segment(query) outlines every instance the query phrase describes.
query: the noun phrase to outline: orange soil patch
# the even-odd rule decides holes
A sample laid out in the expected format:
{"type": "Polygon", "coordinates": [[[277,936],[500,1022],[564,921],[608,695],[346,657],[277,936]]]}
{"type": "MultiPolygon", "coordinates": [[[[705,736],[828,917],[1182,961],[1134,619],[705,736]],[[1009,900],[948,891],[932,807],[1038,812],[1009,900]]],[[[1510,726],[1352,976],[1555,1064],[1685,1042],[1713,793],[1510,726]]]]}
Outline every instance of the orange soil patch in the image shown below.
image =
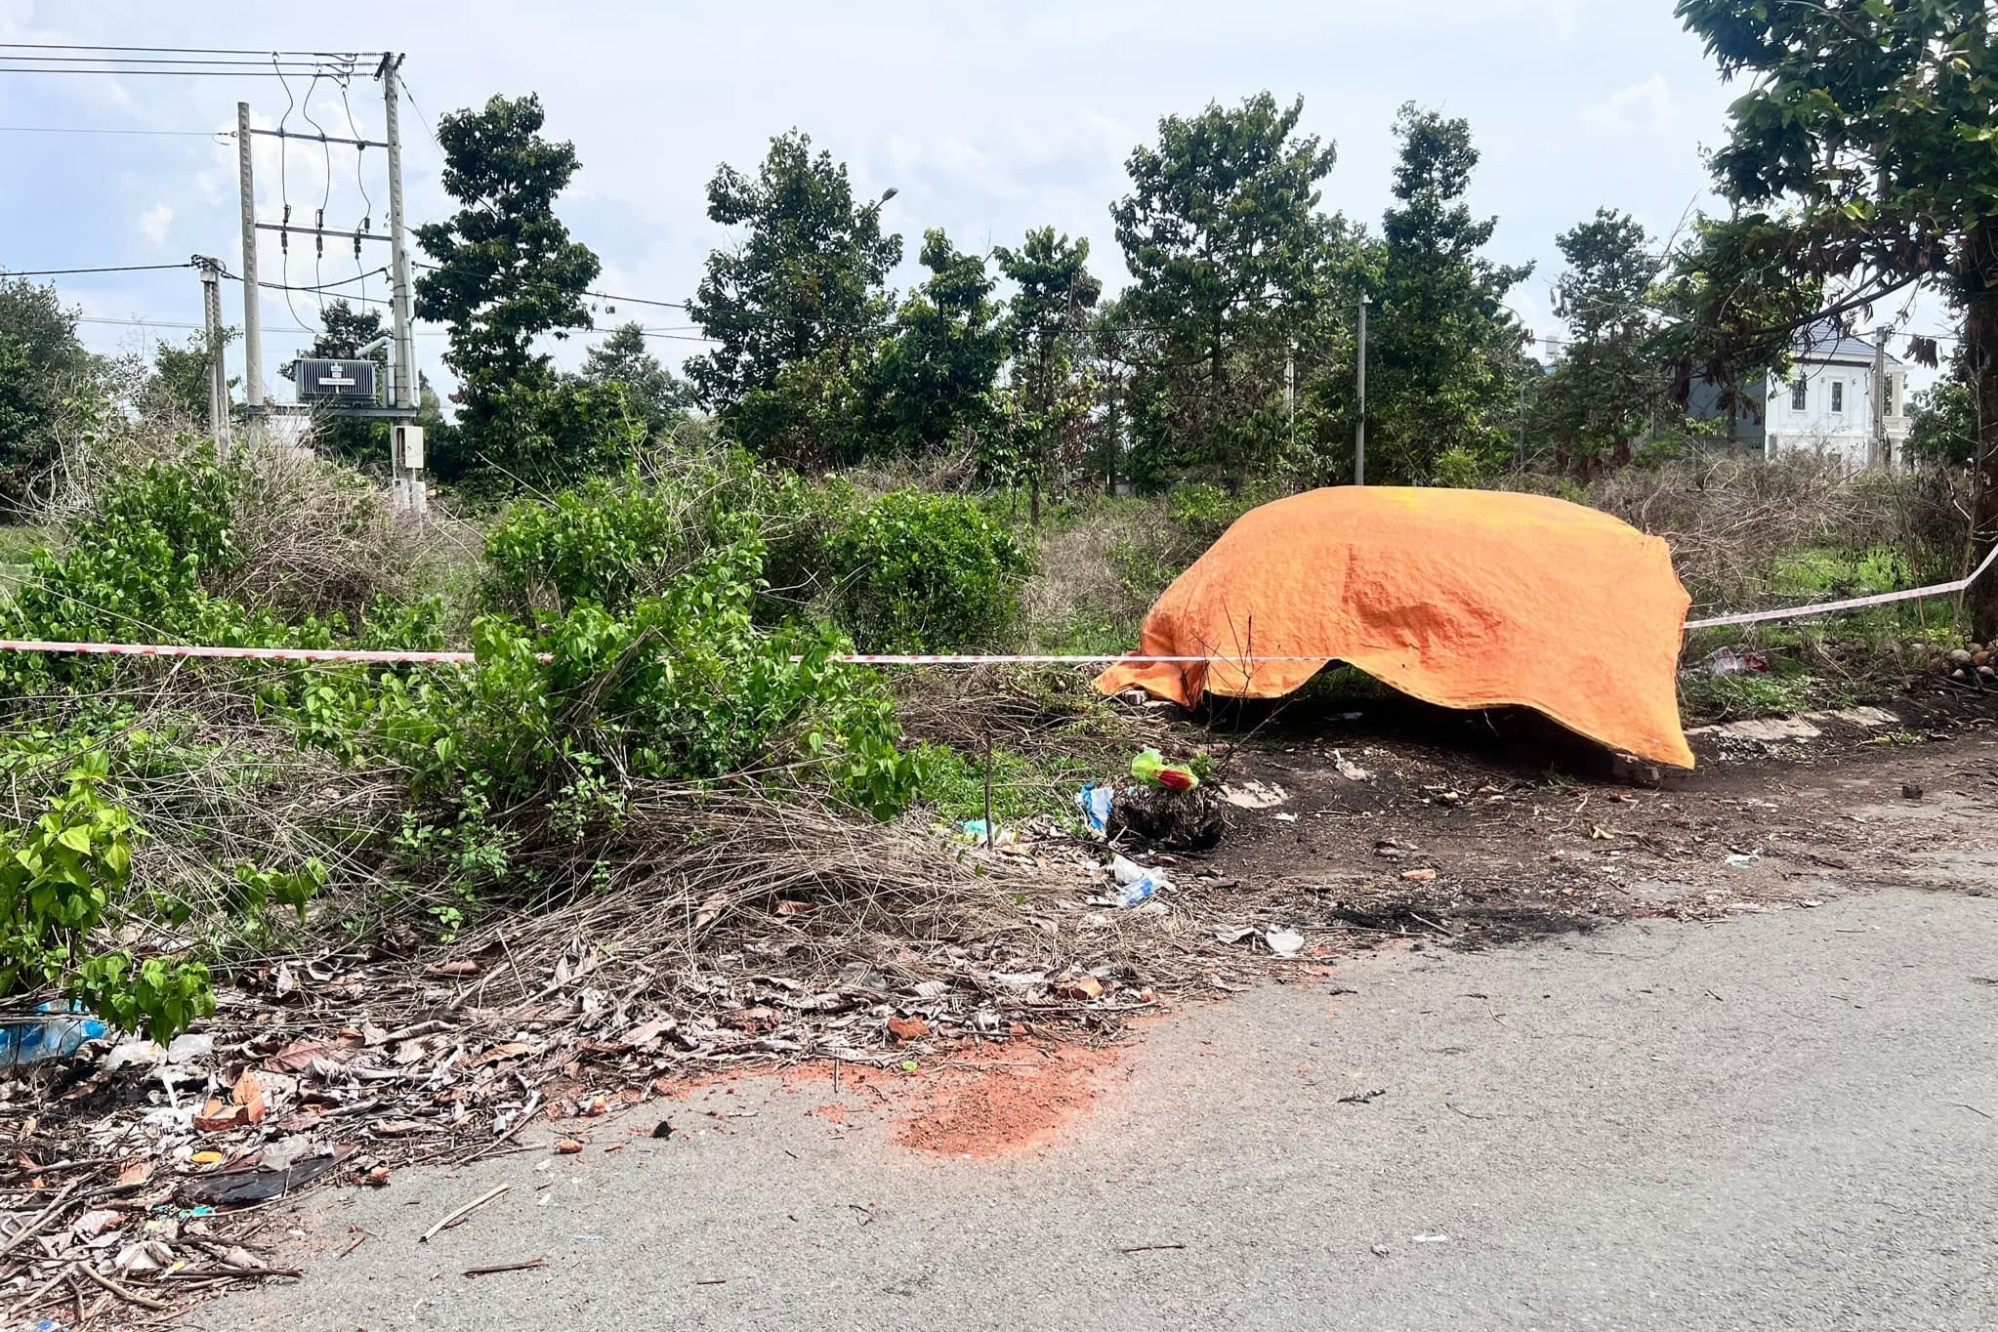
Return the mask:
{"type": "Polygon", "coordinates": [[[1113,1050],[1020,1050],[1004,1060],[940,1071],[928,1081],[928,1102],[905,1119],[897,1136],[899,1144],[917,1151],[952,1156],[990,1157],[1046,1144],[1060,1128],[1088,1111],[1100,1092],[1098,1076],[1117,1062],[1113,1050]]]}

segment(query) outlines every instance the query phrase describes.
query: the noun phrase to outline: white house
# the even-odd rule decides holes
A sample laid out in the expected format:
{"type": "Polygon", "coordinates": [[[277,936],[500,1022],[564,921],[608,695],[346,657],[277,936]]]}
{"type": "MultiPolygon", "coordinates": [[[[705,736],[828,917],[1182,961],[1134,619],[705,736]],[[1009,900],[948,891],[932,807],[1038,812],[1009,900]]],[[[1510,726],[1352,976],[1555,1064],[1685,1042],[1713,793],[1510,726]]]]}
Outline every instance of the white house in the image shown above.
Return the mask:
{"type": "MultiPolygon", "coordinates": [[[[1909,424],[1906,414],[1906,367],[1865,339],[1821,325],[1801,332],[1787,378],[1772,388],[1766,376],[1742,388],[1752,405],[1737,408],[1730,435],[1743,446],[1758,447],[1770,459],[1786,451],[1807,450],[1840,457],[1852,468],[1894,466],[1900,459],[1909,424]]],[[[1696,384],[1690,405],[1694,417],[1718,416],[1716,386],[1696,384]]]]}

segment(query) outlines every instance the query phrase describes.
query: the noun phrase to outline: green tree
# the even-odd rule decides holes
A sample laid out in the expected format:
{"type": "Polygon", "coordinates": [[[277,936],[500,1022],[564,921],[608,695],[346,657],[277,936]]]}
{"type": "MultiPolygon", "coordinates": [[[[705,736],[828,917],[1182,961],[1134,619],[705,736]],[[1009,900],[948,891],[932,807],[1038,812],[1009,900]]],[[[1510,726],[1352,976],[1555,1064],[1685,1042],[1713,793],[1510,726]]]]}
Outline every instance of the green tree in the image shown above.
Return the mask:
{"type": "Polygon", "coordinates": [[[708,217],[720,225],[745,229],[739,245],[712,251],[688,313],[718,346],[687,363],[699,399],[745,445],[763,454],[796,462],[822,460],[833,452],[822,437],[854,404],[853,374],[870,364],[892,314],[885,277],[902,258],[901,237],[881,231],[881,209],[894,190],[871,202],[856,203],[846,167],[823,150],[813,155],[809,136],[795,130],[776,137],[754,178],[724,164],[708,185],[708,217]]]}
{"type": "Polygon", "coordinates": [[[1006,426],[1003,470],[1010,481],[1025,480],[1030,492],[1032,522],[1038,527],[1042,492],[1081,464],[1095,400],[1094,376],[1090,373],[1090,325],[1102,293],[1102,283],[1088,271],[1089,243],[1045,227],[1028,231],[1019,249],[997,248],[994,255],[1002,274],[1015,285],[1002,326],[1011,368],[1005,403],[1006,426]]]}
{"type": "Polygon", "coordinates": [[[1522,331],[1503,304],[1507,293],[1531,273],[1531,265],[1499,266],[1481,254],[1496,229],[1496,218],[1477,219],[1463,200],[1479,158],[1467,121],[1407,104],[1401,108],[1393,130],[1401,146],[1391,188],[1396,202],[1384,215],[1377,313],[1369,328],[1368,481],[1422,482],[1438,479],[1469,480],[1500,465],[1518,421],[1521,378],[1530,371],[1521,350],[1522,331]]]}
{"type": "Polygon", "coordinates": [[[1938,464],[1962,466],[1973,462],[1977,437],[1977,422],[1971,374],[1964,346],[1960,343],[1947,364],[1945,375],[1930,387],[1913,395],[1909,405],[1909,429],[1903,450],[1909,459],[1938,464]]]}
{"type": "Polygon", "coordinates": [[[1292,333],[1308,321],[1319,297],[1333,222],[1318,211],[1320,181],[1331,171],[1336,155],[1333,145],[1296,132],[1303,100],[1282,107],[1265,91],[1230,109],[1212,103],[1199,116],[1162,118],[1157,146],[1138,146],[1126,161],[1132,192],[1111,206],[1115,232],[1133,280],[1120,302],[1120,319],[1137,336],[1125,344],[1134,361],[1129,405],[1137,464],[1155,477],[1181,467],[1208,468],[1238,486],[1279,462],[1288,438],[1282,408],[1284,356],[1292,333]]]}
{"type": "Polygon", "coordinates": [[[650,353],[642,323],[633,320],[622,325],[588,353],[579,376],[585,383],[622,386],[635,414],[644,420],[649,437],[660,437],[685,416],[693,405],[690,386],[650,353]]]}
{"type": "Polygon", "coordinates": [[[445,157],[442,186],[460,206],[450,220],[417,227],[418,244],[435,264],[415,281],[416,315],[448,324],[449,348],[445,360],[460,379],[461,451],[440,461],[461,472],[482,459],[521,479],[549,480],[582,473],[624,439],[567,438],[557,431],[581,422],[603,425],[600,402],[562,402],[575,388],[557,378],[548,355],[535,349],[538,337],[591,327],[583,293],[600,272],[600,262],[587,246],[572,240],[553,207],[580,166],[573,144],[542,138],[545,113],[537,96],[492,97],[484,107],[444,115],[436,134],[445,157]]]}
{"type": "MultiPolygon", "coordinates": [[[[209,396],[213,361],[220,349],[212,349],[205,330],[190,333],[182,347],[163,341],[156,343],[155,353],[136,394],[135,406],[141,416],[206,433],[211,429],[209,396]]],[[[222,336],[224,347],[238,335],[234,329],[224,329],[222,336]]],[[[237,379],[228,380],[232,402],[237,379]]]]}
{"type": "Polygon", "coordinates": [[[97,359],[85,350],[75,334],[79,311],[63,305],[54,286],[0,276],[0,505],[17,506],[25,501],[36,478],[56,460],[65,426],[73,423],[87,403],[100,397],[96,389],[97,359]]]}
{"type": "MultiPolygon", "coordinates": [[[[328,301],[321,314],[321,328],[310,347],[298,353],[298,358],[323,359],[356,359],[359,349],[381,338],[384,332],[382,314],[377,310],[357,308],[344,300],[328,301]]],[[[385,420],[327,415],[316,424],[316,438],[334,455],[354,463],[387,465],[390,453],[390,426],[385,420]]],[[[378,366],[378,383],[386,385],[388,349],[385,344],[370,351],[368,358],[378,366]]],[[[278,372],[286,379],[294,378],[294,365],[286,364],[278,372]]]]}
{"type": "Polygon", "coordinates": [[[981,257],[958,252],[941,229],[927,230],[919,259],[931,275],[901,304],[890,336],[883,345],[872,375],[870,412],[882,444],[902,454],[928,454],[991,427],[994,418],[993,387],[1005,355],[1005,334],[996,321],[998,310],[991,297],[995,285],[981,257]]]}
{"type": "Polygon", "coordinates": [[[1664,372],[1656,357],[1657,316],[1648,301],[1661,264],[1642,226],[1628,215],[1601,207],[1592,218],[1556,238],[1568,266],[1554,285],[1556,311],[1568,329],[1565,352],[1543,389],[1539,415],[1554,435],[1559,457],[1588,471],[1605,455],[1617,465],[1630,461],[1632,441],[1647,428],[1664,396],[1664,372]]]}
{"type": "MultiPolygon", "coordinates": [[[[1711,159],[1716,179],[1742,212],[1725,238],[1734,263],[1745,269],[1779,273],[1798,283],[1836,281],[1841,293],[1787,326],[1741,330],[1733,344],[1775,354],[1802,323],[1867,307],[1886,295],[1927,281],[1961,304],[1978,435],[1975,457],[1981,475],[1972,527],[1980,551],[1998,539],[1998,52],[1988,0],[1854,0],[1777,4],[1764,0],[1679,0],[1676,13],[1716,60],[1724,78],[1747,77],[1752,85],[1731,107],[1731,138],[1711,159]]],[[[1973,588],[1973,632],[1980,640],[1998,635],[1998,580],[1984,578],[1973,588]]]]}

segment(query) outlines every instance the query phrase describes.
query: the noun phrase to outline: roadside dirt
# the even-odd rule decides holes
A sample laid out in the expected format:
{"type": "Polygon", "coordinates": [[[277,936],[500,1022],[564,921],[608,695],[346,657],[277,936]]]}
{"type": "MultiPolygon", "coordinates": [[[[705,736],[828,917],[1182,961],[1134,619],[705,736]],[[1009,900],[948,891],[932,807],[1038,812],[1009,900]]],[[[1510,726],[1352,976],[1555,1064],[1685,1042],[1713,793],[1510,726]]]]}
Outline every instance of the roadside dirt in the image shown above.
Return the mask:
{"type": "MultiPolygon", "coordinates": [[[[771,1023],[808,1024],[761,961],[741,960],[744,976],[769,990],[741,1013],[745,1047],[703,1065],[634,1048],[637,1033],[531,1050],[522,1037],[487,1051],[462,1048],[445,1018],[365,1044],[423,1056],[402,1072],[370,1067],[366,1083],[314,1082],[315,1101],[280,1119],[279,1130],[305,1135],[326,1120],[369,1152],[336,1177],[350,1182],[383,1165],[507,1148],[507,1138],[453,1108],[463,1089],[425,1090],[462,1059],[471,1078],[494,1080],[493,1061],[540,1060],[529,1112],[537,1130],[579,1140],[589,1161],[657,1131],[734,1134],[782,1088],[810,1093],[787,1101],[834,1139],[865,1132],[891,1151],[982,1159],[1045,1148],[1115,1091],[1126,1064],[1116,1042],[1132,1023],[1263,981],[1338,986],[1338,959],[1355,951],[1489,947],[1641,917],[1722,920],[1741,913],[1806,907],[1883,883],[1979,895],[1998,890],[1998,705],[1969,695],[1955,700],[1900,698],[1879,710],[1703,730],[1692,735],[1701,766],[1689,774],[1619,774],[1605,754],[1526,714],[1455,714],[1400,700],[1302,704],[1200,726],[1183,719],[1163,728],[1182,748],[1205,747],[1223,764],[1222,785],[1258,793],[1257,808],[1226,806],[1226,837],[1208,852],[1138,856],[1169,871],[1173,886],[1135,912],[1093,905],[1087,863],[1102,854],[1064,837],[1015,849],[1074,882],[1023,915],[1021,955],[1055,938],[1075,956],[1112,959],[1093,971],[1034,981],[1040,994],[994,1024],[967,1022],[944,993],[864,978],[872,1009],[845,1003],[821,1018],[825,1032],[905,1028],[859,1063],[749,1052],[751,1037],[777,1051],[816,1048],[775,1042],[771,1023]],[[1302,936],[1289,956],[1273,950],[1273,931],[1302,936]],[[388,1103],[392,1077],[417,1088],[388,1103]]],[[[177,1166],[153,1194],[131,1200],[219,1259],[209,1290],[280,1272],[291,1261],[258,1207],[206,1217],[172,1207],[176,1187],[202,1181],[177,1166]]],[[[56,1297],[71,1236],[49,1251],[15,1313],[56,1297]]],[[[358,1238],[326,1230],[297,1255],[315,1261],[358,1238]]],[[[308,1033],[282,1014],[271,1047],[308,1033]]],[[[98,1105],[92,1115],[139,1115],[145,1105],[98,1105]]],[[[957,964],[1015,970],[998,954],[957,964]]],[[[526,1095],[530,1065],[503,1062],[526,1095]]],[[[245,1142],[235,1165],[250,1170],[259,1142],[245,1142]]],[[[947,955],[965,951],[944,939],[920,942],[947,955]]]]}
{"type": "Polygon", "coordinates": [[[1705,918],[1813,899],[1851,882],[1983,890],[1998,869],[1998,831],[1983,814],[1998,787],[1998,735],[1991,707],[1980,699],[1942,709],[1908,699],[1877,709],[1816,716],[1805,725],[1702,728],[1691,736],[1701,764],[1691,772],[1619,778],[1607,757],[1529,715],[1457,715],[1396,700],[1339,709],[1293,709],[1249,721],[1221,748],[1228,786],[1282,790],[1285,801],[1262,809],[1227,808],[1228,835],[1212,852],[1178,854],[1173,870],[1205,914],[1228,911],[1303,931],[1349,936],[1340,946],[1407,938],[1460,947],[1485,946],[1627,918],[1664,915],[1705,918]]]}

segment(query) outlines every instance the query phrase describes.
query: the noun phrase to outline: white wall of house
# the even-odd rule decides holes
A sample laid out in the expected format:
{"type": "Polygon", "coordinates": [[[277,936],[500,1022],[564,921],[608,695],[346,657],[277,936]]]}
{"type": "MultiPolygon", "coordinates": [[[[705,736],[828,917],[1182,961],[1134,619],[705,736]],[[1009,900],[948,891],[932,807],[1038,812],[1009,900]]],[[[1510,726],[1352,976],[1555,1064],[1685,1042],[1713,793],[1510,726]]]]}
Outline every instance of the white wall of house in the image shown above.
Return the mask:
{"type": "MultiPolygon", "coordinates": [[[[1873,429],[1872,366],[1870,360],[1797,360],[1786,383],[1771,384],[1766,403],[1765,450],[1769,458],[1790,450],[1816,451],[1838,456],[1854,469],[1869,465],[1873,429]]],[[[1907,433],[1905,368],[1890,363],[1883,376],[1886,394],[1886,432],[1897,465],[1907,433]]]]}

